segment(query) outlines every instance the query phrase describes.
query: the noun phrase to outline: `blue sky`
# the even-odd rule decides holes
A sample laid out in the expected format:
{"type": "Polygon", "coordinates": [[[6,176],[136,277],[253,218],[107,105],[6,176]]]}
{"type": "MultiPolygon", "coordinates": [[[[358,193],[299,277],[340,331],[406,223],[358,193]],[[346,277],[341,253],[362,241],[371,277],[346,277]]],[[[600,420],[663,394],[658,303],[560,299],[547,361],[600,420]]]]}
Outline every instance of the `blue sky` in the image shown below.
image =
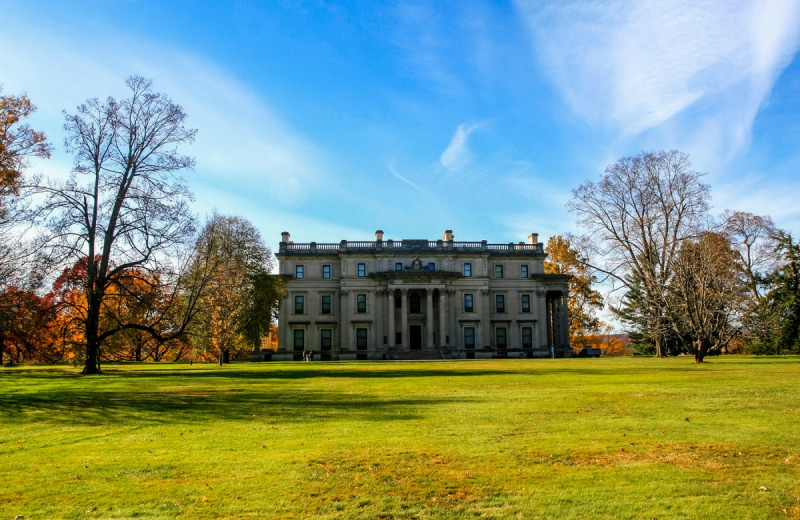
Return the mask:
{"type": "Polygon", "coordinates": [[[457,240],[520,241],[533,231],[543,237],[579,230],[564,206],[573,188],[600,175],[609,163],[644,150],[675,149],[687,152],[712,188],[714,212],[733,209],[771,215],[779,226],[800,234],[800,60],[800,4],[796,0],[732,1],[676,1],[447,2],[409,1],[387,2],[260,1],[212,2],[113,0],[75,2],[0,0],[4,21],[0,39],[0,81],[8,94],[28,93],[39,109],[32,122],[58,147],[52,159],[31,169],[54,177],[66,174],[72,159],[63,153],[62,110],[71,111],[88,97],[125,96],[124,78],[135,73],[154,79],[156,88],[184,106],[199,139],[185,151],[197,158],[196,170],[187,174],[201,217],[214,210],[246,217],[260,229],[267,246],[276,247],[282,230],[290,231],[295,241],[370,240],[379,228],[390,238],[441,238],[443,229],[453,229],[457,240]]]}

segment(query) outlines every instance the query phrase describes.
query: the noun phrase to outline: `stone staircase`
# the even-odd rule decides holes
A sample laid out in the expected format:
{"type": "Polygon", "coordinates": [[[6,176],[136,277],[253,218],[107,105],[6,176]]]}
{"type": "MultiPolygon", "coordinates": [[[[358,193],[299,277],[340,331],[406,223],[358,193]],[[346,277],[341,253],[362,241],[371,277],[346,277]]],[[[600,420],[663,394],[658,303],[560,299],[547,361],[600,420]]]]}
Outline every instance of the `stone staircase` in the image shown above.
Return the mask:
{"type": "Polygon", "coordinates": [[[414,350],[406,348],[389,347],[387,350],[387,358],[390,360],[439,360],[443,359],[441,352],[437,349],[430,349],[414,350]]]}

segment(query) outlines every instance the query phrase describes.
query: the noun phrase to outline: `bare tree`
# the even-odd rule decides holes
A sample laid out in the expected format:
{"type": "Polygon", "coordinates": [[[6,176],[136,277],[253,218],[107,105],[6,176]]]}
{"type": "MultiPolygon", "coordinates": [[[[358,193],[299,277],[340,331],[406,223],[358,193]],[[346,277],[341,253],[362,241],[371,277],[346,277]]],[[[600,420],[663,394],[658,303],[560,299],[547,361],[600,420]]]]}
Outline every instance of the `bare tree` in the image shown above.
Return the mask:
{"type": "Polygon", "coordinates": [[[681,241],[696,234],[697,225],[707,216],[709,196],[709,187],[701,182],[701,174],[692,169],[687,155],[677,151],[644,152],[634,157],[625,157],[606,168],[605,173],[598,181],[587,181],[574,190],[567,207],[578,216],[579,222],[588,232],[596,257],[593,267],[627,288],[632,278],[640,281],[646,310],[647,331],[659,357],[665,355],[664,338],[670,328],[666,313],[668,284],[672,277],[681,241]]]}
{"type": "Polygon", "coordinates": [[[778,237],[779,231],[769,216],[760,216],[740,211],[727,211],[724,215],[724,232],[730,241],[735,257],[737,269],[743,283],[750,294],[742,320],[742,326],[750,347],[753,352],[770,351],[778,331],[781,327],[781,317],[770,296],[771,282],[775,280],[772,275],[779,267],[778,237]]]}
{"type": "Polygon", "coordinates": [[[701,363],[708,354],[720,353],[742,332],[738,322],[744,309],[746,289],[739,275],[735,252],[726,236],[712,232],[701,233],[697,239],[688,239],[684,241],[673,264],[674,274],[670,282],[667,312],[670,324],[688,352],[694,355],[695,363],[701,363]]]}
{"type": "Polygon", "coordinates": [[[730,241],[734,250],[738,267],[747,286],[754,299],[758,300],[763,297],[762,290],[762,284],[765,274],[773,271],[777,267],[778,257],[776,252],[778,231],[770,216],[759,216],[751,213],[739,211],[727,211],[724,216],[724,230],[730,241]]]}
{"type": "Polygon", "coordinates": [[[181,107],[162,94],[153,92],[151,81],[134,75],[126,81],[131,97],[118,101],[110,96],[105,102],[94,98],[79,106],[76,114],[65,113],[66,148],[76,157],[73,173],[66,182],[39,183],[38,190],[46,199],[40,210],[49,231],[41,246],[52,253],[51,259],[59,265],[72,265],[82,258],[87,259],[86,277],[82,282],[86,301],[85,329],[86,351],[84,374],[98,373],[102,341],[127,328],[146,330],[162,340],[182,332],[193,311],[190,305],[178,330],[159,331],[153,324],[118,322],[101,329],[101,317],[112,285],[121,284],[120,278],[137,269],[143,272],[161,271],[163,280],[175,287],[181,286],[174,269],[176,250],[192,238],[196,224],[189,208],[190,194],[180,172],[193,167],[193,159],[178,152],[177,146],[193,142],[196,131],[185,127],[186,115],[181,107]]]}

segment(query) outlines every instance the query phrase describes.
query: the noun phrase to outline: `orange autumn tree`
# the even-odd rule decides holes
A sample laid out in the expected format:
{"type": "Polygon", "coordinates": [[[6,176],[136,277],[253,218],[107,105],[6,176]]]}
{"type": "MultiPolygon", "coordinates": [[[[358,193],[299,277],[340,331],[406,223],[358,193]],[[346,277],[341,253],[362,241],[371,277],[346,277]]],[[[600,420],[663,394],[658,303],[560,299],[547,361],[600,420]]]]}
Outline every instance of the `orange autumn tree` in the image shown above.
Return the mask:
{"type": "Polygon", "coordinates": [[[86,317],[86,299],[82,288],[86,275],[88,259],[83,258],[73,265],[64,269],[54,282],[51,294],[58,308],[58,323],[68,351],[71,353],[71,359],[82,360],[82,346],[85,341],[84,324],[86,317]]]}
{"type": "Polygon", "coordinates": [[[591,287],[596,280],[590,273],[582,255],[571,243],[569,239],[559,235],[550,237],[545,248],[548,258],[544,263],[545,274],[563,274],[570,275],[569,284],[568,313],[570,344],[576,352],[584,347],[594,345],[590,336],[600,334],[602,323],[593,313],[603,307],[603,300],[601,295],[591,287]]]}
{"type": "MultiPolygon", "coordinates": [[[[122,269],[108,287],[99,318],[99,330],[106,343],[101,357],[106,360],[145,360],[149,358],[158,362],[167,356],[179,358],[188,351],[188,342],[179,331],[186,326],[183,301],[179,303],[181,292],[163,280],[160,272],[150,273],[139,268],[122,269]]],[[[54,284],[52,295],[59,309],[58,318],[68,351],[81,358],[85,337],[84,333],[87,316],[87,302],[84,289],[89,262],[87,258],[82,258],[71,267],[65,268],[54,284]]]]}
{"type": "Polygon", "coordinates": [[[49,158],[51,147],[44,134],[33,129],[25,121],[36,109],[26,94],[18,96],[0,95],[0,292],[15,284],[26,284],[25,277],[26,269],[22,267],[30,258],[25,238],[25,228],[32,224],[27,212],[31,199],[19,195],[23,177],[23,171],[32,157],[49,158]]]}
{"type": "Polygon", "coordinates": [[[56,362],[64,359],[66,351],[59,324],[58,308],[51,292],[41,297],[35,292],[12,285],[0,293],[0,364],[7,362],[15,364],[25,361],[48,362],[56,362]]]}
{"type": "MultiPolygon", "coordinates": [[[[51,150],[51,146],[47,141],[44,133],[33,130],[25,121],[36,109],[26,94],[19,96],[0,96],[0,215],[3,210],[3,198],[8,195],[17,193],[22,170],[27,166],[27,162],[30,157],[40,157],[49,158],[51,150]]],[[[2,89],[0,85],[0,94],[2,89]]]]}
{"type": "Polygon", "coordinates": [[[148,324],[159,330],[177,329],[180,325],[179,306],[175,305],[173,286],[164,282],[162,273],[157,270],[151,273],[140,269],[133,268],[122,272],[110,288],[105,306],[104,320],[109,327],[120,327],[119,332],[110,337],[103,355],[109,359],[129,361],[143,361],[149,359],[160,361],[168,356],[175,356],[178,360],[188,349],[188,342],[184,336],[167,339],[154,335],[144,328],[124,327],[126,323],[148,324]]]}
{"type": "Polygon", "coordinates": [[[627,333],[614,333],[610,325],[601,323],[601,327],[602,331],[596,334],[592,334],[585,337],[586,345],[600,350],[603,357],[614,356],[626,356],[631,354],[631,347],[630,349],[631,340],[627,333]]]}

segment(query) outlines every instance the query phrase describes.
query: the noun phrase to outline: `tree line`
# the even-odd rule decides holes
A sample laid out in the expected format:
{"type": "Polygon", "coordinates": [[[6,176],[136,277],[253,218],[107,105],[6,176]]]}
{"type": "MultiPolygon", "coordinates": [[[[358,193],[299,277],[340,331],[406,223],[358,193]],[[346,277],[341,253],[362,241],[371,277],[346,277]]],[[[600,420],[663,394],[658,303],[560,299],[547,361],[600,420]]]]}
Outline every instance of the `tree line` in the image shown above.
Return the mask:
{"type": "Polygon", "coordinates": [[[637,351],[662,356],[689,353],[700,363],[706,356],[728,352],[748,352],[760,354],[800,353],[800,281],[798,267],[800,245],[787,231],[776,228],[771,218],[742,211],[727,211],[717,218],[710,214],[710,188],[692,167],[687,154],[676,151],[657,151],[624,158],[609,166],[598,180],[588,180],[573,190],[568,206],[586,233],[567,238],[567,244],[549,243],[551,259],[563,258],[566,250],[572,255],[565,264],[571,269],[570,320],[576,335],[596,333],[602,323],[592,317],[600,296],[590,286],[598,280],[610,283],[613,293],[622,294],[609,308],[627,327],[637,351]]]}
{"type": "MultiPolygon", "coordinates": [[[[0,361],[82,362],[84,374],[99,373],[102,360],[180,360],[191,354],[216,358],[221,364],[251,351],[268,335],[284,290],[279,277],[271,275],[272,256],[255,227],[243,217],[213,214],[202,227],[191,209],[192,196],[183,176],[195,163],[179,150],[193,142],[197,131],[187,127],[182,107],[154,89],[151,81],[134,75],[125,82],[130,94],[123,100],[90,98],[72,113],[64,112],[65,149],[74,156],[74,167],[65,181],[24,175],[32,157],[48,158],[53,148],[44,134],[31,128],[26,119],[37,109],[26,95],[0,95],[0,361]]],[[[568,205],[586,234],[550,237],[545,272],[571,275],[568,307],[571,342],[575,348],[591,345],[608,328],[595,314],[606,304],[627,328],[637,351],[663,356],[690,352],[699,363],[708,355],[724,352],[800,353],[800,246],[787,231],[777,229],[769,217],[733,210],[715,218],[710,213],[710,190],[684,153],[659,151],[623,158],[608,167],[598,180],[588,180],[573,191],[568,205]],[[605,300],[595,286],[602,281],[612,288],[605,300]]]]}
{"type": "Polygon", "coordinates": [[[269,275],[272,265],[271,254],[253,225],[242,217],[213,214],[201,228],[191,209],[192,196],[182,175],[194,167],[194,160],[179,150],[194,141],[196,130],[185,127],[186,115],[181,106],[154,90],[151,81],[135,75],[126,81],[129,92],[124,100],[90,98],[73,113],[64,112],[65,149],[74,156],[74,167],[65,181],[23,175],[31,157],[49,157],[52,148],[43,134],[32,129],[25,120],[35,109],[26,95],[0,97],[0,342],[0,361],[71,361],[83,364],[83,374],[99,373],[102,360],[182,359],[188,354],[216,357],[221,364],[258,346],[267,334],[282,292],[280,279],[269,275]]]}

